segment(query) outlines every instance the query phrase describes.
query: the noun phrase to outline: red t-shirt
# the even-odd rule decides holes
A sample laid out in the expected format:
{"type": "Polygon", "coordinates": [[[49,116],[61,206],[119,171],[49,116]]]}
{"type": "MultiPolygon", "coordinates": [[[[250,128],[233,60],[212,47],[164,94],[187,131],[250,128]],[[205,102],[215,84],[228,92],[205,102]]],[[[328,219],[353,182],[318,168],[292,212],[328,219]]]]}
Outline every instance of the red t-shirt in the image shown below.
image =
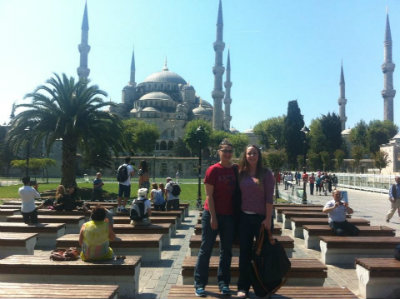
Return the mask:
{"type": "MultiPolygon", "coordinates": [[[[205,184],[214,185],[213,195],[215,210],[216,214],[225,215],[233,215],[233,208],[232,199],[236,184],[236,179],[233,167],[227,168],[223,167],[220,163],[216,163],[208,168],[205,175],[204,182],[205,184]]],[[[206,200],[204,206],[204,210],[209,210],[208,200],[206,200]]]]}
{"type": "Polygon", "coordinates": [[[302,177],[303,181],[304,182],[308,182],[308,177],[309,177],[307,173],[303,173],[302,177]]]}

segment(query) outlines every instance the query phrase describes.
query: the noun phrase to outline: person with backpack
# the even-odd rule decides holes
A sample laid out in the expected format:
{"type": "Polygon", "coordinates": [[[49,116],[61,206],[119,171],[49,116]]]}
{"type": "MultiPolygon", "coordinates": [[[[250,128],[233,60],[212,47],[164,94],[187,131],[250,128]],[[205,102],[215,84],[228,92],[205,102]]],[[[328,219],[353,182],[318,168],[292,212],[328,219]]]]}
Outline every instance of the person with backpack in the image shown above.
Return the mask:
{"type": "Polygon", "coordinates": [[[199,297],[207,297],[205,289],[208,282],[210,257],[218,234],[220,237],[220,253],[218,275],[218,285],[222,295],[227,296],[232,293],[229,287],[231,278],[230,270],[232,255],[232,246],[235,232],[234,207],[234,197],[237,185],[237,175],[237,166],[232,164],[233,145],[225,138],[220,144],[218,150],[220,161],[207,169],[204,180],[206,192],[206,199],[202,216],[202,240],[194,273],[194,279],[195,295],[199,297]]]}
{"type": "Polygon", "coordinates": [[[119,184],[118,195],[117,202],[118,200],[118,206],[117,211],[120,212],[126,213],[128,212],[126,208],[125,208],[127,200],[129,199],[131,191],[131,181],[130,183],[131,178],[134,174],[134,170],[132,165],[130,165],[130,161],[131,161],[130,157],[126,157],[125,159],[125,163],[119,166],[118,170],[117,171],[117,180],[119,184]]]}
{"type": "Polygon", "coordinates": [[[181,192],[181,188],[180,187],[176,182],[172,181],[172,177],[167,177],[166,180],[167,183],[165,187],[165,193],[167,200],[166,208],[168,211],[171,210],[179,210],[179,196],[181,192]]]}
{"type": "Polygon", "coordinates": [[[151,197],[151,201],[153,202],[154,206],[154,210],[159,211],[165,211],[165,201],[164,197],[163,190],[159,189],[157,183],[153,183],[152,185],[152,189],[150,193],[151,197]]]}
{"type": "Polygon", "coordinates": [[[132,202],[130,215],[130,219],[132,220],[131,224],[138,225],[150,225],[150,221],[149,217],[151,216],[151,203],[149,199],[147,198],[148,190],[145,188],[140,188],[138,191],[138,197],[132,202]]]}
{"type": "Polygon", "coordinates": [[[400,209],[400,176],[396,175],[395,178],[395,184],[392,184],[389,190],[389,199],[391,206],[390,210],[387,213],[386,218],[386,222],[389,222],[396,210],[400,209]]]}

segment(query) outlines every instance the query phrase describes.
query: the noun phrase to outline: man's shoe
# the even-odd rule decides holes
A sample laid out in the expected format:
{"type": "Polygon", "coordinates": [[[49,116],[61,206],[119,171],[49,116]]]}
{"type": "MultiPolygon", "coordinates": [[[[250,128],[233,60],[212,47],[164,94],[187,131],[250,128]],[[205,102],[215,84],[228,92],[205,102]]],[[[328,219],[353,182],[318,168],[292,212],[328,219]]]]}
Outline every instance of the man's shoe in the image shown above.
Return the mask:
{"type": "Polygon", "coordinates": [[[221,287],[220,290],[222,295],[226,295],[227,296],[231,295],[231,290],[230,290],[228,285],[225,285],[221,287]]]}
{"type": "Polygon", "coordinates": [[[195,291],[195,295],[198,297],[206,297],[206,293],[204,288],[200,287],[198,288],[196,288],[195,291]]]}

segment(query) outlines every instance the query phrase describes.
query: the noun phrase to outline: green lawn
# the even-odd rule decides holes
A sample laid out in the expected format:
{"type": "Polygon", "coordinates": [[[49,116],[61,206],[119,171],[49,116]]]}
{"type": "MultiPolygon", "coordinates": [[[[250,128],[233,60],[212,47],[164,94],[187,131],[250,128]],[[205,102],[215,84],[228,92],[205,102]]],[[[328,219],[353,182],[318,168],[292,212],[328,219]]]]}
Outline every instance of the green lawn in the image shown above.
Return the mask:
{"type": "MultiPolygon", "coordinates": [[[[185,183],[180,185],[181,189],[180,201],[183,203],[190,203],[191,209],[195,209],[196,205],[198,189],[198,185],[196,184],[185,183]]],[[[18,188],[22,186],[22,184],[18,185],[10,186],[0,186],[0,205],[3,199],[13,199],[18,198],[18,188]]],[[[109,193],[110,193],[112,198],[116,199],[118,191],[118,184],[114,182],[105,182],[103,189],[109,193]]],[[[39,191],[42,192],[48,190],[54,190],[60,184],[54,183],[40,183],[39,187],[39,191]]],[[[138,183],[132,183],[131,197],[136,196],[138,187],[138,183]]],[[[92,188],[92,183],[78,183],[78,188],[92,188]]],[[[202,200],[204,203],[205,197],[204,186],[202,184],[201,188],[202,196],[202,200]]],[[[285,200],[278,198],[278,202],[285,202],[285,200]]]]}

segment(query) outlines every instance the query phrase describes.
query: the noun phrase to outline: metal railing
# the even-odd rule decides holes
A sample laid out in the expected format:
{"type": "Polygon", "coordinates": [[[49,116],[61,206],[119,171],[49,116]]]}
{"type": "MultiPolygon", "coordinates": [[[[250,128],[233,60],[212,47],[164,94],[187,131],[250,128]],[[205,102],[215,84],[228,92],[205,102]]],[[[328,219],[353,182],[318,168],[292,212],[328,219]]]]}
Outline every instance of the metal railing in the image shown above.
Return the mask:
{"type": "Polygon", "coordinates": [[[383,193],[387,193],[389,188],[394,182],[395,174],[388,175],[376,174],[365,174],[343,173],[334,173],[338,178],[338,186],[341,187],[354,189],[366,191],[383,193]]]}

